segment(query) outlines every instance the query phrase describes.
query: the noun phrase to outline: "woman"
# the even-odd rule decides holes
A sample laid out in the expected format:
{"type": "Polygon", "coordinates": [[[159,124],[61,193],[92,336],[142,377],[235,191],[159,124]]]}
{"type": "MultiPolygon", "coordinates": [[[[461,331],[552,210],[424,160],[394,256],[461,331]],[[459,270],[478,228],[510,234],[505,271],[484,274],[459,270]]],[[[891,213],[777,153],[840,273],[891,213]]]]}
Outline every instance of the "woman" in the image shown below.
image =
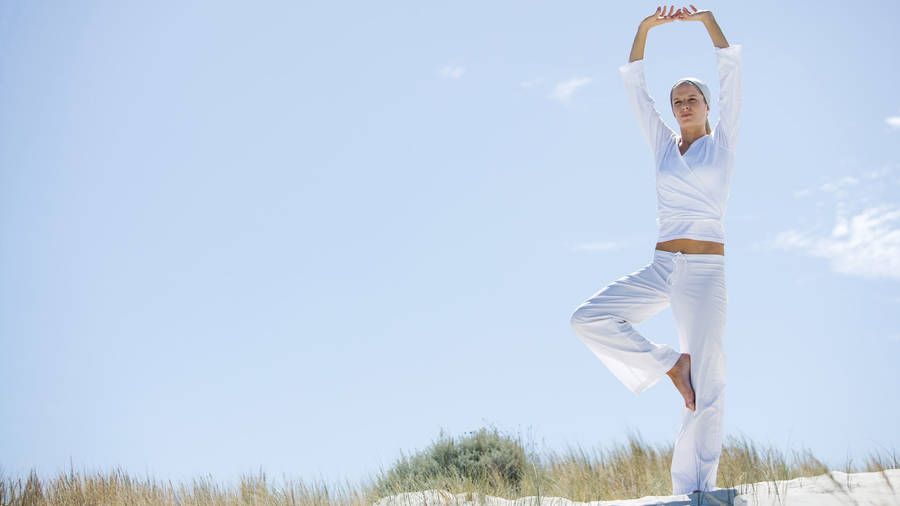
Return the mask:
{"type": "Polygon", "coordinates": [[[741,101],[740,78],[741,45],[729,46],[711,11],[698,11],[692,4],[690,9],[659,8],[640,23],[628,63],[619,68],[642,131],[650,145],[656,168],[659,237],[650,264],[605,286],[576,309],[570,320],[576,333],[624,385],[637,395],[668,375],[685,402],[681,426],[674,448],[671,471],[674,495],[715,489],[718,464],[722,448],[724,395],[726,375],[723,341],[727,302],[724,254],[724,218],[732,173],[741,101]],[[709,89],[695,77],[677,80],[670,93],[670,105],[680,128],[680,136],[666,124],[656,110],[644,78],[643,53],[649,29],[675,20],[703,22],[713,42],[720,82],[719,119],[714,130],[709,127],[709,89]],[[671,305],[682,352],[651,342],[632,327],[671,305]]]}

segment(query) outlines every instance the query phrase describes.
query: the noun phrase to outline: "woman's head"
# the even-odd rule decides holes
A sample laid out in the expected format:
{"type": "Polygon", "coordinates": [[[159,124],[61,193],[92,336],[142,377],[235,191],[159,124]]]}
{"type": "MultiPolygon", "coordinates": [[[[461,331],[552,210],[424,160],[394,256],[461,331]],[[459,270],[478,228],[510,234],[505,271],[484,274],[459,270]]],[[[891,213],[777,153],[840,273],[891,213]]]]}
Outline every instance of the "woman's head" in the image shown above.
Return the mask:
{"type": "Polygon", "coordinates": [[[670,92],[670,105],[681,128],[705,124],[705,130],[707,134],[712,133],[708,119],[709,109],[709,90],[705,83],[695,78],[687,77],[679,80],[674,84],[670,92]]]}

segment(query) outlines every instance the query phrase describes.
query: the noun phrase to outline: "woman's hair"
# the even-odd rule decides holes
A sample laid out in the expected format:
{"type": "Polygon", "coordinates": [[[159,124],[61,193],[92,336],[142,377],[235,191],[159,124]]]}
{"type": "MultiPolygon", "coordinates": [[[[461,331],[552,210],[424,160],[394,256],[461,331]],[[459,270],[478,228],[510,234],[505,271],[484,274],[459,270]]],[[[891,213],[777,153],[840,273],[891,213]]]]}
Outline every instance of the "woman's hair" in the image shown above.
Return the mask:
{"type": "MultiPolygon", "coordinates": [[[[709,94],[710,94],[708,86],[699,79],[692,77],[685,77],[675,82],[670,91],[670,104],[674,115],[674,105],[672,102],[672,96],[675,88],[681,84],[685,83],[689,83],[698,88],[701,93],[708,108],[710,107],[709,100],[709,94]]],[[[711,129],[708,117],[707,117],[705,126],[707,135],[711,133],[711,129]]]]}

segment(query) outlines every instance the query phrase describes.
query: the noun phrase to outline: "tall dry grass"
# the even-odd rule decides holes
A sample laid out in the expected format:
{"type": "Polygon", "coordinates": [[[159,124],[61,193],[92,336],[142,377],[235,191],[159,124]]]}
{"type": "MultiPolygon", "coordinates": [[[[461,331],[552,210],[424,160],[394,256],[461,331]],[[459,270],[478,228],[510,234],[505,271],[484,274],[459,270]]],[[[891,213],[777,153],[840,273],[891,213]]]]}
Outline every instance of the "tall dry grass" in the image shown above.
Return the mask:
{"type": "MultiPolygon", "coordinates": [[[[283,484],[272,483],[264,473],[243,476],[238,483],[219,484],[210,477],[195,478],[191,483],[160,482],[151,478],[137,479],[120,469],[104,473],[61,472],[55,478],[43,480],[33,471],[26,477],[7,477],[0,470],[0,505],[246,505],[354,505],[371,504],[384,497],[404,492],[444,488],[453,495],[463,493],[477,501],[487,495],[513,499],[530,496],[546,497],[553,496],[583,502],[671,494],[670,466],[673,448],[672,444],[652,445],[633,432],[624,443],[615,443],[607,448],[568,447],[565,451],[529,452],[523,473],[516,483],[507,482],[499,473],[483,473],[476,478],[452,471],[416,475],[415,479],[396,479],[392,469],[382,470],[359,485],[286,480],[283,484]]],[[[728,436],[725,441],[719,467],[717,487],[732,488],[744,484],[826,474],[830,469],[809,450],[794,451],[789,455],[771,446],[762,446],[744,437],[728,436]]],[[[900,468],[900,458],[895,451],[872,454],[858,467],[849,459],[841,472],[869,472],[900,468]]],[[[515,439],[525,452],[527,446],[519,439],[515,439]]]]}
{"type": "Polygon", "coordinates": [[[154,479],[135,479],[119,468],[108,473],[89,474],[76,472],[60,473],[53,479],[42,482],[33,470],[26,479],[0,476],[0,505],[233,505],[299,505],[370,504],[379,498],[367,496],[365,487],[355,487],[349,484],[337,485],[321,482],[287,481],[282,485],[271,484],[265,473],[242,476],[237,484],[219,484],[210,477],[195,478],[189,483],[162,482],[154,479]]]}

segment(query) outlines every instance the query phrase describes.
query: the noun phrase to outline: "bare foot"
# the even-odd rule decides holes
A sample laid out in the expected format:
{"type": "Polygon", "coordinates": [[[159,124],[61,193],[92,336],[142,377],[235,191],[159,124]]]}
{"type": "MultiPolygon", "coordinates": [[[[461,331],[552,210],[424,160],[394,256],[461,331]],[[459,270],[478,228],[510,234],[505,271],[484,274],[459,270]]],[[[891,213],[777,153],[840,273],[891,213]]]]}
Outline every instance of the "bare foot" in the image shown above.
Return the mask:
{"type": "Polygon", "coordinates": [[[685,400],[685,405],[688,409],[695,410],[695,396],[690,377],[690,355],[683,352],[673,368],[666,373],[672,380],[674,384],[685,400]]]}

